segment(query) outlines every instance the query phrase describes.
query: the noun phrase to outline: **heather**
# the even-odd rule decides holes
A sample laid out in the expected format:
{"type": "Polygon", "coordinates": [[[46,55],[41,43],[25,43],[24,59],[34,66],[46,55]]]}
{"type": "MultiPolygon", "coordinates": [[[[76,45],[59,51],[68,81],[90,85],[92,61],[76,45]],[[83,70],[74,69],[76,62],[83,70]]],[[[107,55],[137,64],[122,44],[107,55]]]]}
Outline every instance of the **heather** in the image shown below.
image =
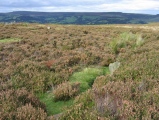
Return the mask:
{"type": "Polygon", "coordinates": [[[150,119],[159,120],[159,83],[158,85],[159,77],[159,34],[159,23],[142,25],[87,25],[83,26],[79,25],[65,25],[17,23],[14,24],[0,24],[0,42],[0,56],[0,104],[1,108],[0,115],[0,119],[4,120],[7,119],[16,120],[25,119],[37,119],[41,120],[50,119],[63,119],[67,120],[82,119],[90,120],[91,119],[115,119],[119,120],[132,119],[150,119]]]}

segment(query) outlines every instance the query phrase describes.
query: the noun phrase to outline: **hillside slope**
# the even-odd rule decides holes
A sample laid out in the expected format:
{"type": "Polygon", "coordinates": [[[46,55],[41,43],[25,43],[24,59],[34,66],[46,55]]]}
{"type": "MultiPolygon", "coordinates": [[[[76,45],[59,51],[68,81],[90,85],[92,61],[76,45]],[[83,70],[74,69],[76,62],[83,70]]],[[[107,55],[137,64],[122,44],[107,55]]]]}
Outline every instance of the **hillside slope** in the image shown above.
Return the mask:
{"type": "Polygon", "coordinates": [[[34,12],[16,11],[18,12],[2,13],[0,15],[0,22],[20,22],[39,23],[47,23],[66,24],[131,24],[129,23],[136,24],[142,24],[150,22],[159,22],[159,15],[138,14],[127,13],[115,12],[34,12]]]}

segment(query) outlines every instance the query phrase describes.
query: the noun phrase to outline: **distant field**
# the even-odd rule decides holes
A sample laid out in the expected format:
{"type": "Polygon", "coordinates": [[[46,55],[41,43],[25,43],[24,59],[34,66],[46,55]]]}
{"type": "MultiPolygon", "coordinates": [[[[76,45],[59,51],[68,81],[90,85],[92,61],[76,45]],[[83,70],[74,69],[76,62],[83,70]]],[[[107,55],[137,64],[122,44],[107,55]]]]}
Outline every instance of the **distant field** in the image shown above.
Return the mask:
{"type": "Polygon", "coordinates": [[[16,22],[20,23],[21,22],[34,23],[49,24],[47,23],[60,24],[65,24],[86,25],[113,24],[143,24],[150,23],[159,22],[159,15],[138,14],[132,13],[111,12],[32,12],[26,11],[28,12],[22,11],[14,11],[16,12],[5,13],[1,13],[0,16],[0,22],[8,23],[12,23],[16,22]]]}

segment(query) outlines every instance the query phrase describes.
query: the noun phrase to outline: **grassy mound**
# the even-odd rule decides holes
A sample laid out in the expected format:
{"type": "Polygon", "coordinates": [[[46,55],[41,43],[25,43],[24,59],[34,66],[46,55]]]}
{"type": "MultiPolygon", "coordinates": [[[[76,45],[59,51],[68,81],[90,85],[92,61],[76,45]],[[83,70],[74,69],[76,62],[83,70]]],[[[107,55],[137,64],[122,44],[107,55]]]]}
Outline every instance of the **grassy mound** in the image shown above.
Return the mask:
{"type": "Polygon", "coordinates": [[[90,88],[91,88],[91,85],[92,87],[94,81],[97,76],[104,75],[109,72],[109,69],[106,67],[102,67],[104,68],[86,68],[84,69],[80,72],[76,72],[70,77],[70,81],[71,83],[78,82],[80,83],[80,91],[83,92],[90,88]]]}
{"type": "MultiPolygon", "coordinates": [[[[109,73],[109,71],[107,67],[102,67],[104,68],[86,68],[84,69],[80,72],[75,72],[70,78],[70,84],[73,84],[77,82],[80,83],[80,92],[84,92],[90,88],[91,88],[91,85],[92,87],[94,81],[97,76],[104,75],[108,73],[109,73]]],[[[41,102],[45,103],[46,107],[47,110],[49,115],[59,114],[60,113],[64,111],[66,107],[70,107],[75,102],[72,102],[76,99],[74,97],[71,99],[67,99],[66,96],[60,100],[55,100],[54,95],[55,97],[54,92],[50,93],[39,94],[38,97],[39,98],[41,102]]],[[[63,84],[59,86],[60,88],[67,87],[67,85],[62,86],[63,84]]],[[[67,88],[64,88],[65,91],[62,92],[65,92],[62,94],[66,93],[64,94],[66,95],[67,88]]],[[[55,91],[60,93],[63,91],[61,91],[55,91]]],[[[64,84],[66,84],[65,82],[64,84]]],[[[58,94],[57,92],[56,94],[58,94]]]]}

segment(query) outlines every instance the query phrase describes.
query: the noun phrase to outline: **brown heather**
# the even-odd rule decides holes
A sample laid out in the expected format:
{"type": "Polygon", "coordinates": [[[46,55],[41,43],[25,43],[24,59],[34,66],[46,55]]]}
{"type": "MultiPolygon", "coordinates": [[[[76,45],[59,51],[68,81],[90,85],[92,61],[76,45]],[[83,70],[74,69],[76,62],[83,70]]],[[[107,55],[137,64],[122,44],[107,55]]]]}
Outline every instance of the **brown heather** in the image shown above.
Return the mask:
{"type": "MultiPolygon", "coordinates": [[[[43,112],[42,116],[44,114],[46,114],[46,110],[45,105],[38,100],[34,95],[28,92],[24,88],[20,89],[16,89],[18,90],[10,89],[3,91],[1,91],[0,96],[1,104],[0,119],[4,120],[9,119],[15,119],[16,116],[17,118],[17,119],[21,119],[23,113],[23,116],[34,116],[34,114],[33,112],[32,114],[33,110],[35,113],[37,108],[39,111],[39,112],[43,112]],[[32,113],[31,111],[29,112],[30,109],[27,110],[29,111],[25,111],[28,107],[31,107],[32,111],[33,109],[32,113]],[[19,110],[22,109],[21,112],[21,114],[19,110]],[[26,105],[28,106],[24,107],[22,106],[24,106],[26,105]],[[18,118],[19,115],[20,118],[18,118]],[[26,104],[30,104],[28,105],[26,104]]],[[[37,112],[36,114],[38,114],[37,112]]]]}
{"type": "Polygon", "coordinates": [[[54,91],[54,95],[57,101],[74,98],[74,105],[64,110],[62,116],[58,119],[69,120],[115,120],[127,120],[131,119],[136,120],[159,120],[159,34],[159,24],[135,25],[98,25],[94,26],[66,25],[47,25],[19,23],[10,25],[0,24],[0,40],[11,38],[17,38],[21,41],[6,43],[0,43],[0,119],[18,120],[27,119],[25,120],[36,119],[42,120],[55,118],[47,115],[47,111],[45,105],[35,96],[40,93],[45,93],[53,87],[58,87],[54,91]],[[73,84],[69,83],[69,78],[74,72],[79,71],[83,68],[91,66],[108,67],[109,64],[114,62],[118,60],[121,64],[119,68],[114,72],[112,76],[108,74],[106,75],[98,76],[95,80],[92,88],[85,92],[81,93],[78,92],[78,83],[73,84]],[[144,39],[144,43],[136,47],[134,42],[131,41],[125,44],[114,53],[111,47],[111,42],[115,39],[118,41],[123,33],[130,33],[134,35],[141,35],[142,39],[144,39]],[[48,31],[47,26],[52,27],[48,31]]]}
{"type": "Polygon", "coordinates": [[[92,91],[90,90],[87,91],[76,97],[74,102],[75,102],[74,106],[72,106],[63,114],[62,115],[60,118],[62,120],[66,120],[64,119],[71,120],[78,119],[83,120],[81,119],[88,120],[97,120],[97,112],[95,111],[93,106],[94,104],[92,91]]]}
{"type": "Polygon", "coordinates": [[[16,116],[15,119],[18,120],[47,120],[47,114],[44,112],[45,111],[40,108],[36,109],[30,104],[25,104],[27,105],[17,108],[16,116]]]}
{"type": "Polygon", "coordinates": [[[54,99],[55,101],[62,100],[67,100],[79,94],[80,88],[80,83],[73,83],[65,82],[61,84],[57,86],[58,87],[54,90],[53,91],[54,99]]]}

